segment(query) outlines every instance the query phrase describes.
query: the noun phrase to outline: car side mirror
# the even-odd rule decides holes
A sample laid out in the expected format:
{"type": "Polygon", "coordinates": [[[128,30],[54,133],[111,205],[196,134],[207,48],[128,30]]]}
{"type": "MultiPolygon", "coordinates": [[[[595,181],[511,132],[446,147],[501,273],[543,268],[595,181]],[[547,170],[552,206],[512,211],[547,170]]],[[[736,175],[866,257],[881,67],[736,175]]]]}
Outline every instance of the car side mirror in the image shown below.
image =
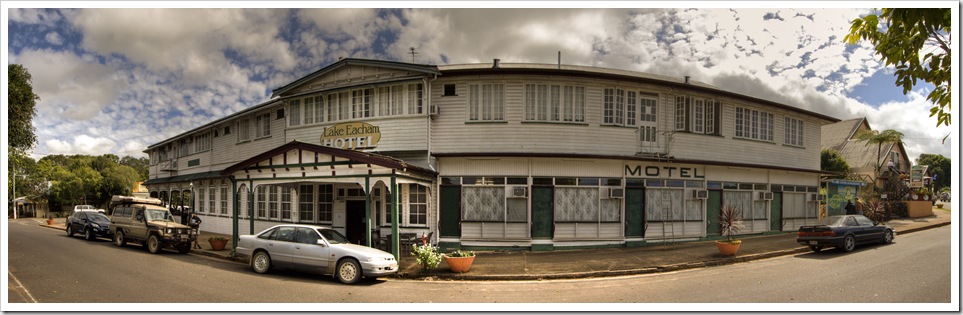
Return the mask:
{"type": "Polygon", "coordinates": [[[317,241],[316,239],[316,244],[321,246],[322,247],[326,247],[326,245],[323,239],[318,239],[317,241]]]}

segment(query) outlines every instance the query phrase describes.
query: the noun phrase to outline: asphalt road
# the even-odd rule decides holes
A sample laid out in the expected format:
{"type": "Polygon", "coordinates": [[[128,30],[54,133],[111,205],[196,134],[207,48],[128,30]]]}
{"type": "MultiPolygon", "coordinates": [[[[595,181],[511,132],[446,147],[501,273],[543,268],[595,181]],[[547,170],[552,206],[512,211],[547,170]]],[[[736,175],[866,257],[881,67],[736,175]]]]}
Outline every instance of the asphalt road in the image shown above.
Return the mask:
{"type": "MultiPolygon", "coordinates": [[[[950,226],[898,236],[893,244],[864,246],[851,253],[834,251],[801,254],[739,264],[658,274],[595,279],[546,281],[490,282],[387,280],[366,281],[354,286],[343,285],[328,277],[282,270],[268,275],[254,274],[247,265],[192,254],[182,255],[170,250],[155,256],[137,244],[118,248],[106,239],[90,242],[78,237],[70,239],[61,231],[39,227],[29,219],[9,222],[8,299],[9,303],[89,303],[178,303],[164,310],[195,310],[198,303],[441,303],[464,302],[487,303],[554,303],[589,302],[622,303],[630,302],[663,303],[743,302],[748,303],[951,303],[950,226]]],[[[205,310],[280,310],[276,304],[232,304],[205,310]]],[[[589,304],[564,304],[549,309],[594,311],[605,310],[589,304]]],[[[415,310],[419,308],[367,304],[364,309],[415,310]]],[[[287,305],[282,310],[320,310],[312,304],[287,305]]],[[[619,310],[653,310],[649,305],[618,305],[619,310]]],[[[117,310],[142,310],[128,304],[121,304],[117,310]]],[[[520,307],[526,310],[548,310],[543,307],[529,305],[520,307]]],[[[348,309],[355,306],[340,304],[329,309],[348,309]]],[[[518,305],[507,309],[492,305],[495,310],[516,310],[518,305]]],[[[93,307],[76,310],[98,310],[93,307]]]]}

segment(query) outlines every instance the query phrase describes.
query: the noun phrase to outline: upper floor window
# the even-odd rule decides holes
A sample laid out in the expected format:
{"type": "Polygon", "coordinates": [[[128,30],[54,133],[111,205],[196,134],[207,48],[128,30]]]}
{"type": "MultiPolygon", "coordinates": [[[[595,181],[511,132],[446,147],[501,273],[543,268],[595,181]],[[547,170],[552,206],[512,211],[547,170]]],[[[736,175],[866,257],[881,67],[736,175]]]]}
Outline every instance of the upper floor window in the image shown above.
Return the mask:
{"type": "Polygon", "coordinates": [[[250,126],[250,118],[243,118],[238,121],[238,128],[237,126],[238,134],[238,142],[247,141],[251,139],[250,126]]]}
{"type": "Polygon", "coordinates": [[[677,131],[683,131],[700,134],[711,134],[718,135],[720,129],[718,125],[721,109],[721,101],[716,99],[706,99],[686,95],[682,96],[676,96],[676,103],[674,117],[674,129],[677,131]]]}
{"type": "Polygon", "coordinates": [[[301,124],[300,115],[300,99],[294,99],[289,102],[289,109],[290,115],[288,116],[289,120],[289,126],[296,126],[301,124]]]}
{"type": "Polygon", "coordinates": [[[748,109],[748,108],[737,107],[735,119],[735,137],[748,139],[773,142],[773,123],[774,121],[773,114],[761,111],[748,109]]]}
{"type": "Polygon", "coordinates": [[[420,84],[408,84],[408,114],[419,114],[423,113],[423,85],[419,83],[420,84]]]}
{"type": "Polygon", "coordinates": [[[267,137],[271,135],[271,129],[270,122],[271,124],[270,116],[270,112],[267,113],[256,115],[255,121],[255,125],[256,137],[257,138],[267,137]]]}
{"type": "Polygon", "coordinates": [[[652,94],[616,88],[605,88],[603,98],[603,124],[626,126],[655,125],[656,120],[657,100],[657,96],[652,94]]]}
{"type": "Polygon", "coordinates": [[[357,90],[352,91],[352,106],[353,118],[362,118],[371,117],[371,99],[373,91],[372,87],[367,89],[357,90]]]}
{"type": "Polygon", "coordinates": [[[473,84],[469,86],[469,121],[504,121],[504,85],[496,83],[485,83],[483,84],[473,84]]]}
{"type": "Polygon", "coordinates": [[[799,146],[804,146],[803,138],[804,130],[804,125],[802,120],[785,117],[785,144],[799,146]]]}
{"type": "Polygon", "coordinates": [[[577,122],[583,122],[585,98],[584,87],[579,86],[575,86],[547,84],[525,84],[525,98],[526,106],[525,121],[577,122]]]}
{"type": "Polygon", "coordinates": [[[187,138],[180,139],[178,143],[178,157],[182,157],[191,154],[190,149],[192,143],[192,139],[189,137],[185,137],[187,138]]]}
{"type": "Polygon", "coordinates": [[[209,132],[206,132],[195,136],[195,152],[201,152],[206,151],[211,149],[211,138],[209,132]]]}

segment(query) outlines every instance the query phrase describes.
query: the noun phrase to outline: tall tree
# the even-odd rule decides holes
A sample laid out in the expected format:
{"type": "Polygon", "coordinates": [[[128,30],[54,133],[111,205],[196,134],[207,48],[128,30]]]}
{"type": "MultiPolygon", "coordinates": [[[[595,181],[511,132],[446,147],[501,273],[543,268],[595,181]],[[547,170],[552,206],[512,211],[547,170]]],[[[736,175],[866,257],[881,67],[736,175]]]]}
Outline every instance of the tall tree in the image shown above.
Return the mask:
{"type": "Polygon", "coordinates": [[[900,143],[903,136],[903,133],[890,129],[882,131],[872,130],[866,130],[857,134],[856,137],[857,141],[865,141],[869,144],[877,144],[878,148],[875,166],[876,175],[878,176],[882,165],[881,150],[883,144],[894,143],[900,143]]]}
{"type": "Polygon", "coordinates": [[[937,126],[951,124],[951,46],[951,8],[885,8],[852,21],[850,31],[844,38],[845,43],[854,44],[861,40],[869,40],[874,46],[877,53],[886,66],[896,66],[896,84],[903,87],[904,95],[913,89],[919,79],[936,87],[926,98],[936,105],[930,109],[930,117],[937,116],[937,126]]]}
{"type": "Polygon", "coordinates": [[[32,148],[36,141],[36,136],[31,122],[36,113],[36,102],[41,98],[34,93],[31,83],[31,76],[27,69],[18,64],[8,64],[8,96],[9,100],[8,111],[8,149],[25,152],[32,148]]]}
{"type": "Polygon", "coordinates": [[[137,158],[129,156],[125,156],[119,160],[119,164],[129,166],[135,170],[136,170],[139,175],[138,181],[143,181],[148,179],[149,173],[149,160],[147,157],[137,158]]]}
{"type": "Polygon", "coordinates": [[[844,176],[850,173],[850,167],[844,158],[840,154],[839,152],[833,149],[827,149],[829,148],[821,150],[821,170],[825,171],[834,172],[838,173],[844,176]]]}
{"type": "Polygon", "coordinates": [[[952,166],[951,159],[945,157],[939,154],[921,154],[916,160],[917,165],[927,165],[929,173],[935,177],[934,184],[934,191],[938,191],[945,187],[949,187],[951,178],[952,166]]]}

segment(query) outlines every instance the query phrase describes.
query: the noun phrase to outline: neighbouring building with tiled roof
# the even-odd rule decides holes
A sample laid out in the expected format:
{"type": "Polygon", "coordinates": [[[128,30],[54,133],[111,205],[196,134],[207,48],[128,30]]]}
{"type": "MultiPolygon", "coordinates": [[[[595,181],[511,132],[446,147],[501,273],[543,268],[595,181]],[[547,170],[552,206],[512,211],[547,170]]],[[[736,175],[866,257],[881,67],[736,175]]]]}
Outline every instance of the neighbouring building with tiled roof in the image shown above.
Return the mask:
{"type": "Polygon", "coordinates": [[[881,147],[876,144],[871,144],[866,141],[857,141],[857,135],[862,132],[873,131],[866,118],[855,118],[821,126],[821,145],[823,149],[834,149],[846,160],[851,169],[852,176],[871,184],[882,186],[882,182],[890,176],[899,176],[893,171],[897,170],[901,173],[908,173],[912,165],[907,156],[902,142],[892,143],[884,143],[881,147]],[[881,165],[880,174],[876,174],[876,165],[881,165]]]}

